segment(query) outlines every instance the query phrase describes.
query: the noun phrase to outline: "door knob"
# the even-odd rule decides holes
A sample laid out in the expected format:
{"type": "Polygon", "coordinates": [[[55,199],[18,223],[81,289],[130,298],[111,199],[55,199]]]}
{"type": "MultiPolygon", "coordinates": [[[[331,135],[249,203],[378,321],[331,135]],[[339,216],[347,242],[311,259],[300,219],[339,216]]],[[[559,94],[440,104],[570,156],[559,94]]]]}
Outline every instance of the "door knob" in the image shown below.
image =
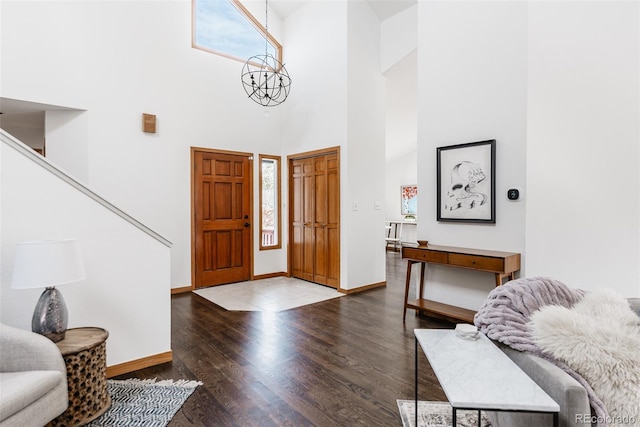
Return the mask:
{"type": "Polygon", "coordinates": [[[249,227],[250,225],[250,223],[246,222],[244,225],[244,227],[249,227]]]}

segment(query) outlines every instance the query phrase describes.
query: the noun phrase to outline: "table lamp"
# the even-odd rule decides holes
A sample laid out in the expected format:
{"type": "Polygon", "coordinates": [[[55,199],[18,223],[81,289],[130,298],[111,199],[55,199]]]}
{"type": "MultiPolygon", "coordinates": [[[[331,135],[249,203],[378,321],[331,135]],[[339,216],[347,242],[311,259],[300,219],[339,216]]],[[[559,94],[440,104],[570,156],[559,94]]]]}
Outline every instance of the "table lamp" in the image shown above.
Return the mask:
{"type": "Polygon", "coordinates": [[[55,286],[79,281],[85,279],[85,272],[79,245],[77,240],[71,239],[63,240],[50,240],[23,242],[18,243],[16,253],[11,288],[16,289],[23,289],[45,287],[45,291],[41,295],[35,308],[32,320],[32,331],[45,336],[55,342],[64,339],[68,321],[68,312],[62,295],[55,286]]]}

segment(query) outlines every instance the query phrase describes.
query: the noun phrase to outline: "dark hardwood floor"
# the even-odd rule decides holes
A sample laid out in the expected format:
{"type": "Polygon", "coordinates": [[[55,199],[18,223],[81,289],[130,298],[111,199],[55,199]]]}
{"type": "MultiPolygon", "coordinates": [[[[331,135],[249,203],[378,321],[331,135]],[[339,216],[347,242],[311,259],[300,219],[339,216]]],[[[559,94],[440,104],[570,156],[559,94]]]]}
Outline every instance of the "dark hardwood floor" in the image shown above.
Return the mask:
{"type": "MultiPolygon", "coordinates": [[[[191,396],[172,420],[170,426],[390,426],[402,426],[395,399],[412,399],[414,390],[414,328],[453,328],[453,324],[407,312],[406,324],[401,320],[406,266],[398,253],[387,252],[387,287],[380,288],[278,313],[250,312],[229,312],[194,294],[172,295],[172,340],[173,362],[134,372],[117,378],[197,379],[203,382],[191,396]]],[[[423,354],[419,352],[420,400],[446,400],[423,354]]]]}

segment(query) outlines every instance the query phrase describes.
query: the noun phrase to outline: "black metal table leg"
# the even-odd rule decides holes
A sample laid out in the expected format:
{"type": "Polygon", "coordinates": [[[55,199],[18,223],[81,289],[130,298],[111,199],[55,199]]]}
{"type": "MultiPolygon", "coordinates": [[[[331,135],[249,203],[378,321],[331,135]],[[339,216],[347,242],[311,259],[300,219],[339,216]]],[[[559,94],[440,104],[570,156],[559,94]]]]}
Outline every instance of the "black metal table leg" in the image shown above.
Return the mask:
{"type": "Polygon", "coordinates": [[[414,357],[415,367],[414,371],[415,375],[414,380],[414,401],[415,405],[414,410],[415,414],[415,422],[414,426],[417,427],[418,423],[418,340],[415,336],[415,348],[414,357]]]}

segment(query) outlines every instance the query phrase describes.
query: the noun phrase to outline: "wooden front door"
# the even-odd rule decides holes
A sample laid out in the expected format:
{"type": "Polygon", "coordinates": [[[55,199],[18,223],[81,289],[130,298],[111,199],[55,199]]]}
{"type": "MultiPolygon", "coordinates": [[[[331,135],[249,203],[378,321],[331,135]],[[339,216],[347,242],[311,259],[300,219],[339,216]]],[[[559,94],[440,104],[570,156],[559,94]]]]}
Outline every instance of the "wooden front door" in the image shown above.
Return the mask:
{"type": "Polygon", "coordinates": [[[251,207],[251,179],[252,163],[251,154],[214,151],[192,148],[193,206],[193,279],[194,287],[198,288],[247,280],[251,279],[251,238],[252,234],[251,207]]]}
{"type": "Polygon", "coordinates": [[[339,157],[337,149],[302,155],[289,157],[290,189],[290,268],[291,276],[336,288],[340,286],[340,238],[339,219],[340,215],[339,178],[339,157]]]}

